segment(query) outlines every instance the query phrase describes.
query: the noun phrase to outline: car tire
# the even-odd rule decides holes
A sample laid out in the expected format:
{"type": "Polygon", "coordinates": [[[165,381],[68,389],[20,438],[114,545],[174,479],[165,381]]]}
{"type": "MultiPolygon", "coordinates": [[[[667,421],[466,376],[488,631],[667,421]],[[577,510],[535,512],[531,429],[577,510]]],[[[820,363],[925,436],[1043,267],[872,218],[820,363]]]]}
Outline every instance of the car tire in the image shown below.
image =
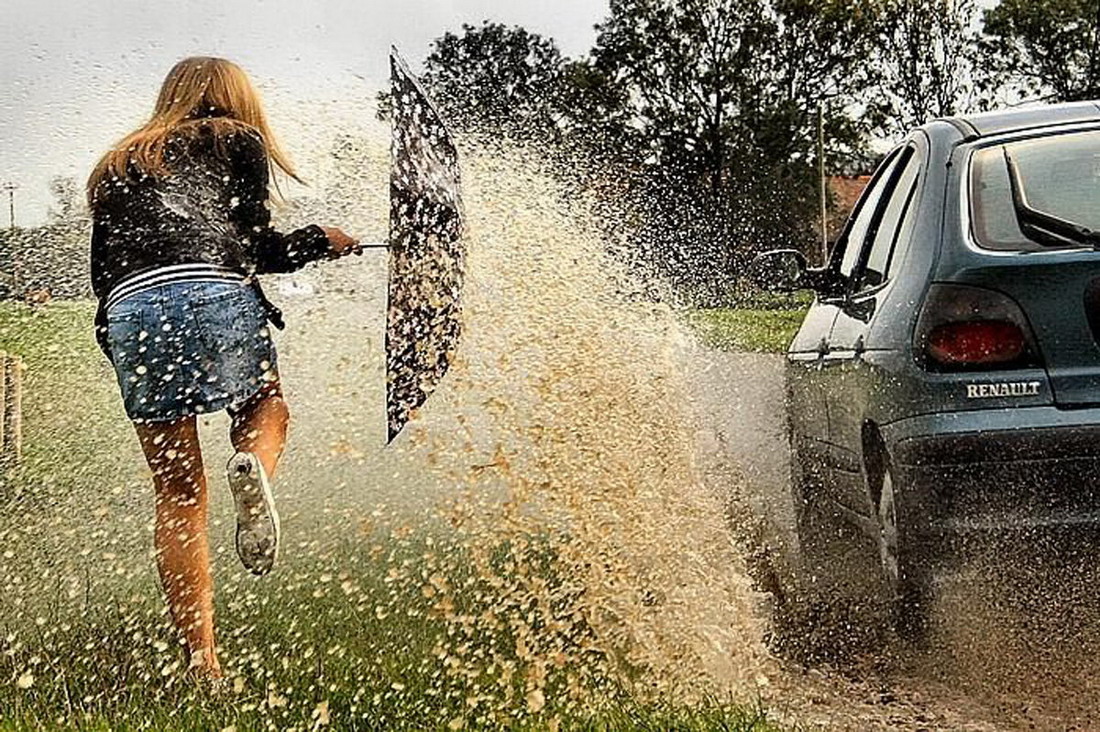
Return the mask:
{"type": "Polygon", "coordinates": [[[878,471],[869,471],[871,479],[877,480],[876,520],[879,528],[877,543],[879,562],[891,624],[898,635],[906,640],[921,641],[926,635],[932,601],[930,558],[922,551],[922,542],[910,509],[910,498],[886,456],[880,456],[878,471]]]}

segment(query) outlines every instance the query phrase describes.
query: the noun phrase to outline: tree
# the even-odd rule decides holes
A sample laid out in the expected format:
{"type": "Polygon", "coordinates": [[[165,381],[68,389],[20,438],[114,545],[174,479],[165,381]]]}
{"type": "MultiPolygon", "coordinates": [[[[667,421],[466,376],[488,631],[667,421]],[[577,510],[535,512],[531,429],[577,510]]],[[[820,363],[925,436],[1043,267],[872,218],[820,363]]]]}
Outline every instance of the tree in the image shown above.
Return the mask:
{"type": "Polygon", "coordinates": [[[562,102],[565,61],[554,41],[519,27],[510,28],[500,24],[487,22],[478,27],[464,24],[461,35],[448,32],[434,42],[426,61],[422,78],[447,121],[458,130],[503,133],[513,137],[529,138],[554,134],[564,114],[562,102]]]}
{"type": "Polygon", "coordinates": [[[882,0],[611,0],[609,17],[599,26],[596,46],[586,59],[564,60],[553,42],[520,29],[487,24],[444,36],[434,43],[422,77],[447,118],[458,128],[557,142],[545,148],[567,169],[626,202],[629,220],[643,222],[630,230],[637,259],[654,263],[687,291],[710,300],[719,299],[735,272],[762,248],[809,245],[817,216],[815,140],[818,109],[824,106],[832,169],[844,168],[846,161],[863,160],[867,127],[864,118],[850,114],[852,102],[874,80],[873,44],[880,29],[882,0]]]}
{"type": "Polygon", "coordinates": [[[612,0],[610,16],[599,28],[591,66],[613,98],[625,100],[623,123],[631,132],[638,195],[648,201],[649,224],[637,238],[666,273],[700,297],[714,299],[757,250],[781,246],[804,246],[811,240],[816,211],[814,160],[815,125],[819,106],[826,107],[833,156],[859,154],[863,136],[859,121],[845,114],[851,99],[869,83],[873,64],[867,61],[881,17],[873,0],[612,0]]]}
{"type": "Polygon", "coordinates": [[[1003,0],[999,5],[985,12],[983,26],[985,55],[997,75],[998,81],[1007,82],[1011,93],[1023,97],[1039,95],[1052,101],[1074,101],[1098,98],[1100,94],[1100,0],[1003,0]]]}
{"type": "Polygon", "coordinates": [[[950,116],[982,106],[976,91],[976,83],[984,65],[979,56],[978,38],[972,29],[975,23],[977,11],[973,0],[894,0],[887,10],[883,20],[882,43],[875,58],[881,77],[874,91],[878,102],[870,105],[881,118],[880,127],[889,135],[901,134],[934,118],[950,116]]]}
{"type": "Polygon", "coordinates": [[[712,183],[724,173],[730,150],[748,145],[776,160],[785,161],[812,149],[817,108],[823,104],[838,111],[855,92],[864,87],[870,70],[866,58],[878,19],[874,3],[857,0],[612,0],[610,18],[601,26],[594,55],[597,68],[625,88],[635,124],[651,142],[665,165],[689,159],[701,164],[712,183]]]}
{"type": "Polygon", "coordinates": [[[760,102],[742,115],[742,126],[760,131],[752,138],[756,145],[778,159],[804,164],[810,157],[816,136],[816,118],[819,107],[826,110],[827,137],[838,160],[862,156],[867,129],[862,117],[848,111],[852,101],[874,81],[876,71],[871,60],[881,26],[881,3],[877,0],[771,0],[764,3],[764,16],[753,36],[761,45],[753,51],[759,57],[756,86],[760,102]]]}
{"type": "Polygon", "coordinates": [[[87,218],[83,193],[75,178],[66,176],[56,176],[49,182],[49,188],[54,200],[48,214],[50,222],[56,224],[72,224],[78,222],[82,222],[87,218]]]}

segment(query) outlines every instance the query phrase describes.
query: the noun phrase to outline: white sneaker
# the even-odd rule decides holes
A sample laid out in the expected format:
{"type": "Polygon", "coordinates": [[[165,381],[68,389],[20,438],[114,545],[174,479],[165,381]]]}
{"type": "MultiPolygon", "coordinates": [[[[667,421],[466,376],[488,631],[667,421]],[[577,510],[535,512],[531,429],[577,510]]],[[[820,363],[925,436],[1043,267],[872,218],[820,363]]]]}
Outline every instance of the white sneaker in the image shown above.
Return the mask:
{"type": "Polygon", "coordinates": [[[236,550],[244,566],[255,575],[262,576],[271,571],[277,557],[280,531],[279,517],[275,507],[268,479],[261,463],[252,452],[237,452],[226,465],[228,482],[235,501],[237,517],[236,550]]]}

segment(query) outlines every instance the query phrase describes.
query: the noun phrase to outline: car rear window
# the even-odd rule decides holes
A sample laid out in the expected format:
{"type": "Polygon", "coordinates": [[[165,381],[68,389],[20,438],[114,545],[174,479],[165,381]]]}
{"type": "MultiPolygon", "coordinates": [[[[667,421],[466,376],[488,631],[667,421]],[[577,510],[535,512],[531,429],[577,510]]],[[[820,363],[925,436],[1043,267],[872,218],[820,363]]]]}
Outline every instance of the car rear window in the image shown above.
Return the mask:
{"type": "Polygon", "coordinates": [[[1007,147],[1017,165],[1029,205],[1042,211],[1096,230],[1100,227],[1100,130],[1049,136],[979,149],[974,155],[971,170],[971,215],[974,237],[983,248],[1005,251],[1034,251],[1051,249],[1031,240],[1022,233],[1017,222],[1004,152],[1007,147]]]}

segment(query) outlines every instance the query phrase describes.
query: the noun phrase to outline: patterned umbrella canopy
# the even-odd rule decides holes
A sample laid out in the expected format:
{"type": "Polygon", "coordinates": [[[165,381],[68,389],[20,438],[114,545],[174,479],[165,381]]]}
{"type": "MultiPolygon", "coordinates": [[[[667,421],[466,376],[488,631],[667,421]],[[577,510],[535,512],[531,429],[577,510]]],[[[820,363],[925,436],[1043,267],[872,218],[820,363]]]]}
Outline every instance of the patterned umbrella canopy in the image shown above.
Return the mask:
{"type": "Polygon", "coordinates": [[[392,120],[388,311],[386,337],[388,438],[391,442],[440,382],[450,365],[461,334],[461,296],[466,257],[457,150],[438,112],[396,49],[391,50],[392,120]]]}

